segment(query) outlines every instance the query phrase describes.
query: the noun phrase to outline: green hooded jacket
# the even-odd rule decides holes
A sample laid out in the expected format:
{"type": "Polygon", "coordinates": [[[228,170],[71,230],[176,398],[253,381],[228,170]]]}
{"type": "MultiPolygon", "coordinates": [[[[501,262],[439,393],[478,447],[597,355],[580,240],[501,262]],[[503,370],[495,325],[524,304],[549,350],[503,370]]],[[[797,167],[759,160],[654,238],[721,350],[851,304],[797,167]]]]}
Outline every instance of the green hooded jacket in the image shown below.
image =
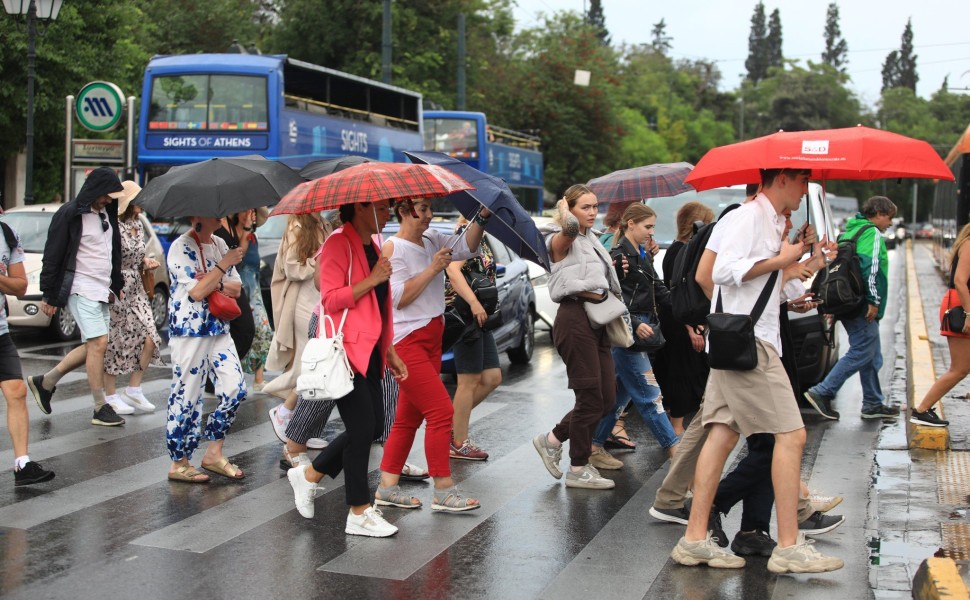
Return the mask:
{"type": "MultiPolygon", "coordinates": [[[[884,316],[888,289],[888,255],[884,240],[878,228],[873,226],[861,234],[856,245],[856,251],[861,260],[860,268],[865,287],[867,303],[878,306],[877,320],[881,320],[884,316]]],[[[848,220],[845,231],[839,238],[843,240],[851,238],[863,227],[873,223],[859,212],[855,217],[848,220]]]]}

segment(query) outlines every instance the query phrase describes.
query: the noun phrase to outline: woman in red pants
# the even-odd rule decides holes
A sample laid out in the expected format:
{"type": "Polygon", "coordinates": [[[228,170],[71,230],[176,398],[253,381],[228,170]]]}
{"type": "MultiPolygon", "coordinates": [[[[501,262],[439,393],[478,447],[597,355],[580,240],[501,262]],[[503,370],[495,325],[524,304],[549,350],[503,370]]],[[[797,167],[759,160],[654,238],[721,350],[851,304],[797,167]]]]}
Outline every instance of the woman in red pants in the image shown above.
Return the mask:
{"type": "Polygon", "coordinates": [[[426,420],[425,451],[430,475],[434,480],[432,510],[456,512],[477,509],[480,505],[477,500],[462,496],[450,475],[449,458],[453,413],[451,399],[439,377],[442,350],[441,345],[445,305],[443,272],[452,260],[465,260],[478,254],[489,213],[485,208],[462,235],[447,235],[429,228],[433,214],[430,200],[405,200],[396,204],[393,210],[400,222],[400,231],[384,243],[383,256],[389,259],[392,267],[391,284],[394,324],[394,344],[399,356],[407,366],[409,377],[401,383],[395,419],[385,445],[380,484],[374,499],[378,505],[417,509],[422,501],[403,492],[398,485],[401,471],[414,440],[416,429],[426,420]]]}

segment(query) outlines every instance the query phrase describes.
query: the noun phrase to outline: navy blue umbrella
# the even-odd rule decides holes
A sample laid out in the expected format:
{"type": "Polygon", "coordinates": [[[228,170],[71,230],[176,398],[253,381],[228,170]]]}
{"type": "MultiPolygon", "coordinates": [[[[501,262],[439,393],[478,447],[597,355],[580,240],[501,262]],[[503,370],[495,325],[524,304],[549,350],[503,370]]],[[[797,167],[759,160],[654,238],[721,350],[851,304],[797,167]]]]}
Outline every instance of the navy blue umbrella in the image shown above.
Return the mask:
{"type": "Polygon", "coordinates": [[[415,152],[405,151],[406,155],[417,163],[441,166],[469,182],[475,189],[453,193],[447,197],[464,217],[472,220],[482,205],[488,208],[495,218],[489,219],[485,228],[487,232],[503,243],[522,258],[536,263],[549,271],[551,263],[544,239],[531,217],[521,205],[503,180],[480,171],[455,158],[439,152],[415,152]]]}

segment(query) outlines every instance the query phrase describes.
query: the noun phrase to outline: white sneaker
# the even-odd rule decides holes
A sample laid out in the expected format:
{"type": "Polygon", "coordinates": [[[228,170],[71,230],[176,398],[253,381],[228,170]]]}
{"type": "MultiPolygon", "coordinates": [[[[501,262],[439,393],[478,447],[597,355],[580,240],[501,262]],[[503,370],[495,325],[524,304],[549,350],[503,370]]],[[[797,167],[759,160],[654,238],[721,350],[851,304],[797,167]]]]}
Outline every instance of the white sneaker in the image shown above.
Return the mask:
{"type": "Polygon", "coordinates": [[[329,444],[329,442],[323,439],[319,438],[309,438],[306,443],[307,447],[310,449],[321,449],[326,448],[329,444]]]}
{"type": "Polygon", "coordinates": [[[279,414],[279,410],[284,406],[281,404],[270,409],[269,413],[271,424],[278,439],[285,444],[288,441],[285,432],[290,420],[292,413],[292,411],[288,417],[281,417],[279,414]]]}
{"type": "Polygon", "coordinates": [[[364,511],[361,515],[356,515],[351,511],[348,512],[345,531],[347,534],[374,537],[388,537],[393,535],[398,532],[398,528],[385,520],[382,515],[381,511],[372,506],[364,511]]]}
{"type": "Polygon", "coordinates": [[[135,412],[134,408],[123,402],[118,394],[114,394],[105,398],[106,403],[110,405],[117,415],[129,415],[135,412]]]}
{"type": "Polygon", "coordinates": [[[586,464],[581,471],[576,472],[571,469],[567,471],[565,483],[566,487],[592,489],[611,489],[615,487],[615,483],[612,479],[603,478],[592,464],[586,464]]]}
{"type": "Polygon", "coordinates": [[[156,411],[156,406],[148,401],[148,400],[144,395],[141,387],[127,387],[121,396],[122,401],[123,401],[135,408],[137,411],[149,413],[156,411]]]}
{"type": "Polygon", "coordinates": [[[310,482],[306,479],[306,475],[307,465],[303,465],[290,469],[287,473],[288,479],[294,491],[295,504],[298,511],[302,516],[309,519],[314,517],[314,501],[318,484],[310,482]]]}
{"type": "Polygon", "coordinates": [[[843,500],[843,496],[828,496],[817,493],[812,493],[809,498],[810,502],[814,511],[825,513],[829,511],[841,503],[843,500]]]}

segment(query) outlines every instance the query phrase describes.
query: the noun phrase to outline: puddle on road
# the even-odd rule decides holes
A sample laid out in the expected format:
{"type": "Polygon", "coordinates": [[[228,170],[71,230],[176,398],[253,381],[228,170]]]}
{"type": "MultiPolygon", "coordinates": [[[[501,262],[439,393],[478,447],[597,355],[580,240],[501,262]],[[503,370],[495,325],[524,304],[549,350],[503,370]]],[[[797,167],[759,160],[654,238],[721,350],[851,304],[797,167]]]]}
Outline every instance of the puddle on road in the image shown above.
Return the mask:
{"type": "Polygon", "coordinates": [[[890,542],[883,541],[879,538],[871,538],[868,544],[870,555],[870,564],[874,565],[898,563],[918,562],[934,556],[942,556],[943,549],[939,548],[934,551],[926,547],[912,543],[897,541],[890,542]]]}

